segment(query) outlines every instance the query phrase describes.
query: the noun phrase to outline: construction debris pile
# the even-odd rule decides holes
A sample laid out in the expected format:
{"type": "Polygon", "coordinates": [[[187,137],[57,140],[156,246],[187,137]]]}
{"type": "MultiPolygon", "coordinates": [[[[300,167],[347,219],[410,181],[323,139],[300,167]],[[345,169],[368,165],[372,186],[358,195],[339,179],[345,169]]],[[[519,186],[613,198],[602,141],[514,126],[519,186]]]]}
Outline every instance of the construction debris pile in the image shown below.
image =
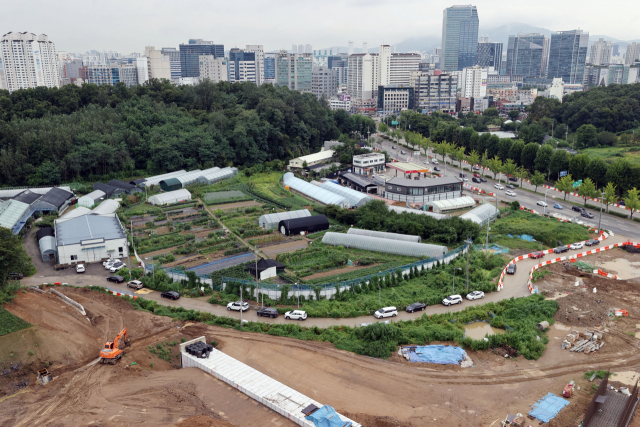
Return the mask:
{"type": "Polygon", "coordinates": [[[210,353],[213,351],[213,346],[200,341],[187,345],[185,349],[187,353],[199,358],[208,358],[210,353]]]}
{"type": "Polygon", "coordinates": [[[568,349],[572,352],[582,352],[586,354],[590,354],[600,349],[604,346],[603,336],[603,332],[589,330],[584,332],[580,332],[575,330],[566,336],[562,344],[562,349],[568,349]]]}

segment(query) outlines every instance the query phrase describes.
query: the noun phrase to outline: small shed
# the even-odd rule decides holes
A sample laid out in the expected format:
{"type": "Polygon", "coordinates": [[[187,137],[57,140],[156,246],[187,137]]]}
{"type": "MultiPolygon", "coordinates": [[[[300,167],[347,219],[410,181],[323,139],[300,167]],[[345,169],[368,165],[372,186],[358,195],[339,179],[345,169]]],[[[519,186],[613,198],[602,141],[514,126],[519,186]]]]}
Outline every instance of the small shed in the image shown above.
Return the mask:
{"type": "Polygon", "coordinates": [[[303,233],[312,233],[328,229],[330,225],[328,220],[325,215],[316,215],[318,216],[313,216],[289,219],[281,220],[279,224],[278,228],[282,234],[287,236],[300,234],[303,233]]]}
{"type": "Polygon", "coordinates": [[[94,191],[86,195],[79,198],[77,204],[82,207],[91,208],[95,205],[99,204],[103,200],[107,197],[104,191],[98,190],[94,190],[94,191]]]}
{"type": "Polygon", "coordinates": [[[167,179],[159,181],[159,184],[161,187],[163,191],[175,191],[183,188],[182,186],[182,182],[178,179],[176,177],[172,177],[167,179]]]}
{"type": "Polygon", "coordinates": [[[39,229],[36,233],[37,238],[43,262],[56,261],[56,246],[54,229],[50,227],[44,227],[39,229]]]}
{"type": "Polygon", "coordinates": [[[111,185],[102,183],[97,183],[95,184],[94,185],[94,189],[103,191],[106,195],[106,198],[117,197],[118,197],[126,193],[123,189],[115,187],[111,185]]]}
{"type": "Polygon", "coordinates": [[[157,194],[149,197],[148,202],[153,205],[168,205],[176,203],[188,201],[192,199],[191,194],[187,189],[181,189],[173,191],[164,193],[157,194]]]}
{"type": "Polygon", "coordinates": [[[308,217],[312,215],[307,208],[302,210],[288,211],[278,213],[268,214],[262,215],[258,220],[260,228],[267,230],[276,229],[282,220],[304,217],[308,217]]]}
{"type": "Polygon", "coordinates": [[[143,192],[143,189],[136,186],[136,185],[129,183],[124,182],[120,180],[115,179],[108,182],[108,185],[125,190],[126,193],[129,194],[139,193],[143,192]]]}
{"type": "MultiPolygon", "coordinates": [[[[275,267],[278,273],[283,271],[286,267],[285,265],[276,261],[272,259],[260,259],[257,263],[257,271],[258,275],[263,271],[269,268],[275,267]]],[[[256,263],[251,263],[248,268],[250,274],[255,277],[256,275],[256,263]]]]}

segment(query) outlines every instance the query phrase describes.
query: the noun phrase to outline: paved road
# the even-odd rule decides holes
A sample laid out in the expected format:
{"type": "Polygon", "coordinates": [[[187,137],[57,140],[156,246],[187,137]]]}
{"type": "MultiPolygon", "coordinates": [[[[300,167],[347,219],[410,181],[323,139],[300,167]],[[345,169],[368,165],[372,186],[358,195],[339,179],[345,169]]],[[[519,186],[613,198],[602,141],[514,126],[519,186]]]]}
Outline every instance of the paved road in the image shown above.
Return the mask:
{"type": "MultiPolygon", "coordinates": [[[[475,183],[471,181],[472,174],[465,171],[469,178],[468,184],[492,192],[497,191],[499,199],[511,201],[516,200],[523,206],[543,212],[544,208],[535,204],[539,201],[544,201],[546,196],[547,207],[546,212],[555,212],[597,227],[600,211],[586,209],[594,214],[594,219],[581,217],[580,213],[572,210],[572,205],[563,201],[564,194],[553,190],[548,190],[542,187],[538,187],[538,194],[516,188],[516,197],[505,196],[506,189],[501,191],[495,189],[494,185],[499,181],[488,178],[486,183],[475,183]],[[552,208],[555,203],[562,205],[564,209],[560,210],[552,208]]],[[[640,227],[634,222],[603,213],[601,227],[612,231],[616,234],[621,234],[636,239],[640,239],[640,227]]],[[[414,155],[412,151],[389,141],[378,139],[372,146],[387,151],[391,157],[399,161],[406,161],[410,157],[412,162],[422,164],[427,158],[424,154],[414,155]],[[396,146],[395,151],[390,147],[396,146]],[[400,154],[404,150],[406,154],[400,154]]],[[[451,164],[451,160],[447,157],[446,173],[442,156],[438,156],[440,170],[448,176],[457,176],[463,170],[451,164]]],[[[584,204],[584,199],[569,195],[566,199],[576,203],[584,204]]],[[[610,206],[610,211],[630,213],[623,209],[610,206]]],[[[505,185],[506,176],[501,174],[496,177],[505,185]]],[[[524,187],[533,191],[536,187],[524,182],[524,187]]],[[[484,199],[495,202],[495,198],[486,195],[484,199]]],[[[488,168],[484,174],[492,175],[488,168]]]]}
{"type": "MultiPolygon", "coordinates": [[[[488,293],[484,299],[472,301],[465,300],[462,304],[451,307],[446,307],[441,305],[429,306],[425,312],[413,313],[400,312],[398,316],[389,320],[394,321],[415,319],[423,314],[429,315],[447,312],[455,312],[470,306],[480,305],[490,302],[494,302],[513,297],[520,297],[530,295],[526,286],[529,272],[534,265],[538,264],[539,260],[527,259],[517,263],[517,274],[505,276],[503,291],[488,293]]],[[[86,274],[76,274],[70,270],[62,272],[52,271],[45,276],[40,272],[36,275],[22,280],[22,285],[36,285],[59,282],[77,286],[105,286],[111,289],[129,294],[134,294],[133,290],[126,287],[126,284],[117,284],[105,281],[109,274],[100,264],[93,264],[88,266],[86,274]]],[[[156,301],[164,305],[182,307],[211,313],[220,316],[227,316],[240,319],[239,312],[229,311],[223,306],[206,303],[206,298],[182,298],[176,301],[161,298],[159,292],[153,291],[147,294],[137,293],[139,297],[156,301]]],[[[324,327],[340,325],[351,326],[357,326],[363,323],[369,323],[379,321],[372,316],[363,316],[355,318],[332,319],[328,318],[310,318],[301,323],[305,326],[313,326],[324,327]]],[[[258,321],[269,323],[290,323],[282,315],[275,319],[258,317],[255,311],[249,311],[243,314],[243,320],[258,321]]],[[[626,241],[626,237],[616,235],[606,240],[601,245],[606,245],[626,241]]],[[[583,249],[564,253],[565,256],[574,253],[586,251],[583,249]]],[[[553,254],[547,254],[543,260],[556,258],[553,254]]],[[[598,254],[587,256],[595,258],[598,254]]]]}

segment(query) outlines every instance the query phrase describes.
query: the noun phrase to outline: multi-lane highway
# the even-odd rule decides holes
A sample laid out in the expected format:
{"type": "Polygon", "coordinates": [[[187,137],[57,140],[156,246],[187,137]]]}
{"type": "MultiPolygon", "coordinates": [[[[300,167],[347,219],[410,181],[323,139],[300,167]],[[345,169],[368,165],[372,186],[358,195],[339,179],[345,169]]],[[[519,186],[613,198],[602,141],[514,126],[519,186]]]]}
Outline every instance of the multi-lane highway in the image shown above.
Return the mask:
{"type": "MultiPolygon", "coordinates": [[[[538,186],[537,193],[533,193],[536,187],[523,181],[524,188],[531,191],[515,188],[516,197],[505,196],[506,187],[503,191],[495,189],[494,185],[498,183],[498,178],[503,186],[507,186],[506,176],[502,174],[496,175],[497,180],[489,179],[483,183],[472,183],[473,174],[465,171],[468,178],[467,184],[480,188],[486,192],[497,193],[499,199],[511,201],[516,200],[523,206],[544,213],[558,213],[562,215],[597,227],[601,211],[588,209],[595,217],[591,219],[582,217],[580,213],[572,210],[573,205],[564,201],[564,193],[538,186]],[[544,201],[546,196],[547,209],[537,205],[537,201],[544,201]],[[556,203],[563,206],[563,210],[552,208],[556,203]]],[[[634,239],[640,239],[640,227],[633,221],[606,214],[606,206],[603,206],[601,227],[634,239]]],[[[387,152],[392,158],[401,161],[406,161],[410,158],[412,162],[423,165],[425,161],[432,162],[431,151],[428,158],[424,153],[416,155],[410,150],[388,141],[377,138],[373,146],[387,152]]],[[[446,166],[442,160],[442,156],[436,155],[439,162],[440,173],[449,176],[459,176],[460,170],[458,161],[453,163],[447,156],[446,166]]],[[[584,205],[584,199],[569,194],[566,200],[584,205]]],[[[609,210],[629,214],[630,211],[610,206],[609,210]]],[[[495,203],[495,197],[477,194],[473,197],[482,197],[495,203]]],[[[490,176],[494,174],[487,169],[484,173],[490,176]]],[[[466,193],[472,193],[467,188],[466,193]]],[[[596,202],[590,201],[593,206],[596,202]]],[[[433,163],[428,165],[433,168],[433,163]]],[[[520,180],[516,183],[520,186],[520,180]]],[[[483,173],[482,170],[476,172],[483,173]]]]}

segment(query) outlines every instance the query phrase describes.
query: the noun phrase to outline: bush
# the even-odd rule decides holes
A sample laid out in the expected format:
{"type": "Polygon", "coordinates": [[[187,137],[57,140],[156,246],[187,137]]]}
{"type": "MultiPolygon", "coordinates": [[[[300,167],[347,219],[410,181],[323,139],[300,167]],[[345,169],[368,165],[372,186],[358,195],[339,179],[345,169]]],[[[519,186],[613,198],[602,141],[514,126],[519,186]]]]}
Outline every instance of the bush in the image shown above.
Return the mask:
{"type": "MultiPolygon", "coordinates": [[[[609,213],[610,215],[614,215],[614,216],[626,219],[630,218],[629,217],[629,215],[625,213],[618,212],[610,210],[609,213]]],[[[634,218],[635,221],[638,218],[634,218]]]]}

